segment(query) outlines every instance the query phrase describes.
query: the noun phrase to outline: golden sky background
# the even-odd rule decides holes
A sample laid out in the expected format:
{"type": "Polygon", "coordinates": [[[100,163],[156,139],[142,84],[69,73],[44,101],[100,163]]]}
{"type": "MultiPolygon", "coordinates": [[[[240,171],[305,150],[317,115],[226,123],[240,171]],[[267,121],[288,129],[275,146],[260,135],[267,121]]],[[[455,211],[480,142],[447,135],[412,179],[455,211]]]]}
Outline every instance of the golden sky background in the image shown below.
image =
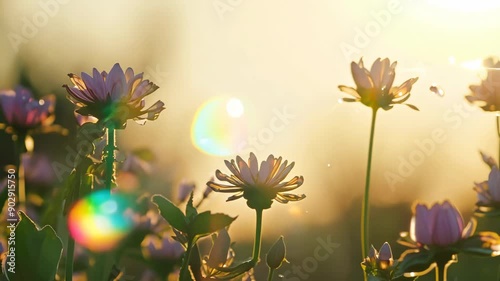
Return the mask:
{"type": "MultiPolygon", "coordinates": [[[[498,150],[494,116],[466,103],[468,85],[478,83],[483,74],[479,66],[482,59],[499,54],[500,4],[494,1],[407,0],[345,1],[271,1],[219,0],[197,1],[164,0],[136,1],[79,1],[71,0],[9,1],[1,0],[0,7],[0,88],[12,87],[16,84],[18,59],[27,64],[31,80],[41,91],[65,95],[60,85],[68,83],[67,72],[90,72],[93,67],[108,71],[115,62],[142,72],[161,88],[148,99],[151,104],[158,99],[165,101],[166,109],[158,120],[143,127],[133,124],[118,135],[121,148],[149,146],[159,155],[159,169],[166,181],[177,183],[184,179],[191,179],[201,185],[218,169],[226,170],[222,160],[233,158],[208,155],[195,148],[191,141],[191,125],[198,108],[212,98],[221,96],[241,99],[245,112],[241,118],[252,127],[247,137],[258,136],[284,108],[293,116],[282,130],[273,132],[272,140],[255,150],[259,160],[271,153],[297,163],[291,175],[303,175],[306,183],[296,191],[306,193],[307,199],[301,202],[272,208],[268,216],[293,219],[301,225],[325,225],[339,218],[355,198],[361,196],[363,190],[371,111],[360,104],[341,104],[337,101],[344,96],[338,89],[339,84],[354,86],[349,63],[362,57],[368,66],[379,56],[398,61],[395,83],[401,83],[412,77],[419,77],[408,102],[420,108],[420,113],[401,105],[378,115],[372,173],[372,202],[379,205],[420,200],[428,202],[450,198],[466,213],[476,201],[472,182],[486,180],[489,168],[481,162],[478,151],[482,150],[496,157],[498,150]],[[445,90],[445,97],[439,97],[428,90],[433,83],[445,90]],[[389,173],[400,176],[400,181],[393,186],[386,180],[389,173]],[[403,172],[399,171],[406,161],[412,165],[403,172]],[[434,133],[439,141],[431,140],[434,133]]],[[[205,207],[240,215],[240,224],[253,217],[242,200],[224,204],[225,195],[215,194],[205,207]]],[[[273,223],[287,225],[289,220],[283,219],[273,223]]]]}

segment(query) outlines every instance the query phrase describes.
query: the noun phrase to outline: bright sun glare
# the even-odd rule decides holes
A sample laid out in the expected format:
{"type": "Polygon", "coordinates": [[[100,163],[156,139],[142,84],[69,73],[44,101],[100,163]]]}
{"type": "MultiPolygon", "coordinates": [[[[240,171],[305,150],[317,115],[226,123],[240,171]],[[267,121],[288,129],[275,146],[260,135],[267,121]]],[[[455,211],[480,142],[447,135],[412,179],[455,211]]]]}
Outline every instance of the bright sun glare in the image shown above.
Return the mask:
{"type": "Polygon", "coordinates": [[[244,108],[242,103],[241,100],[240,100],[236,98],[230,98],[226,105],[226,110],[230,117],[238,118],[242,116],[244,112],[244,108]]]}
{"type": "Polygon", "coordinates": [[[483,11],[500,8],[500,1],[496,0],[474,0],[476,1],[468,0],[428,0],[427,2],[431,5],[450,10],[457,10],[465,12],[474,12],[483,11]]]}

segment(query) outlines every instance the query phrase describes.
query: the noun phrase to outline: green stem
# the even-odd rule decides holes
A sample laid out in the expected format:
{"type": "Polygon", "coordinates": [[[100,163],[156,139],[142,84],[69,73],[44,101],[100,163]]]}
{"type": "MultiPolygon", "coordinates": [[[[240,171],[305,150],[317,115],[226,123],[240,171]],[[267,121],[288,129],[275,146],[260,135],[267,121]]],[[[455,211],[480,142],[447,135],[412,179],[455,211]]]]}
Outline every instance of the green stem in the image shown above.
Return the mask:
{"type": "Polygon", "coordinates": [[[373,109],[372,116],[369,146],[368,158],[366,175],[364,195],[362,206],[361,229],[361,238],[362,256],[363,260],[367,255],[369,247],[369,193],[370,185],[371,165],[373,148],[375,127],[377,109],[373,109]]]}
{"type": "Polygon", "coordinates": [[[274,269],[273,268],[269,268],[268,279],[266,280],[271,281],[272,281],[274,273],[274,269]]]}
{"type": "Polygon", "coordinates": [[[74,254],[75,242],[71,235],[68,235],[67,248],[66,258],[65,273],[66,274],[65,281],[72,281],[73,269],[73,260],[74,254]]]}
{"type": "MultiPolygon", "coordinates": [[[[74,256],[75,242],[72,236],[68,234],[66,259],[65,276],[66,276],[65,281],[72,281],[73,269],[74,256]]],[[[79,185],[72,188],[75,188],[71,200],[72,203],[77,201],[79,199],[80,193],[80,189],[82,178],[81,179],[81,174],[77,169],[77,181],[79,185]]]]}
{"type": "Polygon", "coordinates": [[[110,191],[112,186],[112,182],[114,177],[114,160],[115,162],[114,153],[116,147],[115,140],[115,124],[111,121],[107,127],[107,142],[105,158],[105,179],[106,189],[110,191]]]}
{"type": "Polygon", "coordinates": [[[182,263],[179,278],[180,281],[188,281],[192,280],[190,276],[189,269],[189,262],[191,258],[192,248],[193,250],[193,244],[195,244],[195,241],[189,242],[188,241],[188,246],[182,263]]]}
{"type": "Polygon", "coordinates": [[[256,209],[256,230],[254,243],[254,247],[252,257],[252,261],[256,264],[259,260],[260,252],[261,248],[262,224],[262,218],[263,210],[261,209],[256,209]]]}
{"type": "Polygon", "coordinates": [[[435,275],[436,277],[436,281],[446,281],[447,279],[447,264],[445,263],[438,262],[436,265],[435,269],[436,269],[435,275]]]}
{"type": "Polygon", "coordinates": [[[17,190],[19,206],[18,209],[19,210],[25,211],[26,198],[25,181],[25,174],[22,159],[23,154],[26,152],[26,148],[25,144],[26,134],[20,134],[13,136],[14,146],[15,144],[16,161],[19,161],[16,163],[17,169],[17,190]]]}
{"type": "Polygon", "coordinates": [[[203,197],[195,206],[195,208],[199,208],[204,201],[206,197],[203,197]]]}
{"type": "Polygon", "coordinates": [[[498,153],[499,157],[498,160],[500,164],[500,113],[497,112],[496,117],[496,122],[497,134],[499,141],[499,149],[498,153]]]}

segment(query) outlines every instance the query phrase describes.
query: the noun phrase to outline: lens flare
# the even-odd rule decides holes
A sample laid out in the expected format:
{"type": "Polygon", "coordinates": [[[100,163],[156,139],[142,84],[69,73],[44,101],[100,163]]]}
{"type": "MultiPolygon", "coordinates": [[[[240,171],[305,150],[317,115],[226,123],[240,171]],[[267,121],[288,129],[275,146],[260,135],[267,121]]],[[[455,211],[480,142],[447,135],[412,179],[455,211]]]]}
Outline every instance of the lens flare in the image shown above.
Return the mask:
{"type": "Polygon", "coordinates": [[[191,128],[191,140],[194,146],[199,150],[210,155],[221,156],[228,156],[240,152],[243,147],[248,144],[247,140],[249,124],[247,122],[249,119],[246,115],[245,107],[242,101],[236,98],[216,97],[208,101],[199,107],[194,117],[191,128]]]}
{"type": "Polygon", "coordinates": [[[111,194],[106,190],[101,191],[95,192],[84,198],[79,200],[71,209],[68,217],[68,222],[69,232],[76,242],[92,251],[97,252],[109,251],[118,245],[121,241],[133,228],[133,221],[125,214],[125,210],[131,205],[130,200],[123,195],[119,194],[111,194]]]}

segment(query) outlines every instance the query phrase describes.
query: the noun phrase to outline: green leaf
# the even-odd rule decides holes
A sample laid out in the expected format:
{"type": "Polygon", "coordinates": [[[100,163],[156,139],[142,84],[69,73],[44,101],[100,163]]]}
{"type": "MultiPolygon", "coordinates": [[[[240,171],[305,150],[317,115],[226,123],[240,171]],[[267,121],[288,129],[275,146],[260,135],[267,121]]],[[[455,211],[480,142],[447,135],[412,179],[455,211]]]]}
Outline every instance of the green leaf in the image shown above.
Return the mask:
{"type": "Polygon", "coordinates": [[[196,237],[200,237],[208,235],[220,229],[224,228],[228,226],[236,219],[224,214],[216,213],[218,214],[211,214],[210,211],[206,211],[197,215],[190,224],[188,233],[190,238],[192,239],[196,237]]]}
{"type": "Polygon", "coordinates": [[[152,197],[152,202],[156,204],[160,211],[161,216],[174,228],[182,232],[188,232],[188,227],[185,216],[180,209],[176,206],[168,199],[162,196],[157,194],[152,197]]]}
{"type": "Polygon", "coordinates": [[[194,192],[191,192],[190,197],[186,206],[186,213],[187,221],[190,222],[191,222],[198,213],[196,208],[194,207],[193,202],[193,198],[194,192]]]}
{"type": "Polygon", "coordinates": [[[368,277],[368,281],[388,281],[388,279],[381,277],[369,275],[368,277]]]}
{"type": "Polygon", "coordinates": [[[401,261],[398,265],[394,273],[394,277],[398,277],[403,275],[404,273],[413,272],[422,272],[427,270],[434,262],[435,251],[419,250],[408,250],[401,255],[401,261]]]}
{"type": "Polygon", "coordinates": [[[492,246],[500,245],[500,235],[494,232],[488,231],[484,231],[477,234],[461,241],[459,245],[460,251],[464,253],[480,256],[484,256],[489,257],[494,256],[498,256],[498,252],[493,249],[492,246]]]}
{"type": "Polygon", "coordinates": [[[234,267],[225,267],[217,268],[217,271],[213,276],[220,280],[229,280],[239,276],[250,270],[255,267],[256,263],[256,262],[252,260],[248,260],[234,267]]]}
{"type": "Polygon", "coordinates": [[[97,253],[93,253],[92,258],[95,262],[89,269],[87,273],[88,275],[88,280],[117,280],[109,277],[113,276],[113,271],[115,263],[117,259],[117,255],[116,251],[108,251],[110,252],[97,253]]]}
{"type": "Polygon", "coordinates": [[[8,240],[10,252],[3,269],[4,273],[9,281],[54,281],[63,247],[61,241],[51,226],[45,226],[40,230],[33,221],[23,212],[19,212],[20,220],[15,229],[15,239],[8,240]],[[11,252],[13,255],[11,258],[11,252]]]}
{"type": "Polygon", "coordinates": [[[74,202],[83,197],[91,192],[93,184],[93,175],[86,173],[93,164],[92,160],[90,158],[86,158],[81,161],[71,173],[66,180],[65,185],[65,201],[64,206],[63,215],[67,215],[69,209],[73,204],[74,202]]]}
{"type": "Polygon", "coordinates": [[[80,141],[85,140],[92,142],[93,141],[104,136],[105,132],[106,132],[104,126],[100,122],[94,123],[89,122],[84,124],[78,129],[77,133],[77,137],[80,141]]]}

